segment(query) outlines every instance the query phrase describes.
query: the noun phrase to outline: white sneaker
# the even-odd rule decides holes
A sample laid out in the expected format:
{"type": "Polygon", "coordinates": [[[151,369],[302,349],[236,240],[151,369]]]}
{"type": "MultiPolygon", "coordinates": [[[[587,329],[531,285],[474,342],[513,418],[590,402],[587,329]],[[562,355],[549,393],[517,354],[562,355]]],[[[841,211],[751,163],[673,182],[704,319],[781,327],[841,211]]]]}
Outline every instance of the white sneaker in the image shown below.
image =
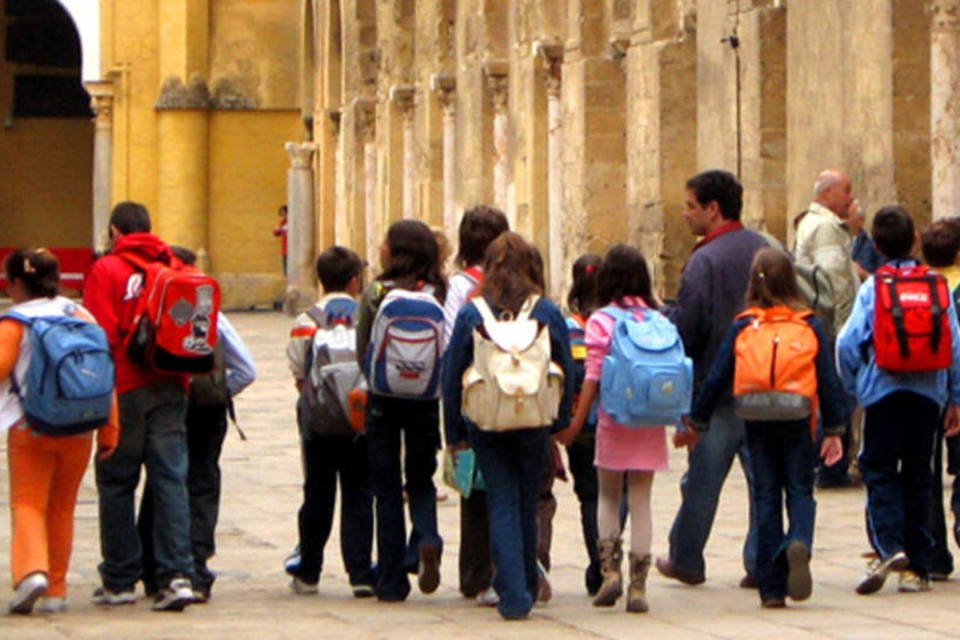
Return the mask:
{"type": "Polygon", "coordinates": [[[11,614],[28,614],[32,612],[35,603],[46,590],[48,586],[48,580],[46,574],[39,572],[34,572],[23,578],[16,588],[13,599],[9,602],[8,609],[11,614]]]}
{"type": "Polygon", "coordinates": [[[480,592],[476,597],[475,601],[478,606],[487,607],[494,607],[499,603],[500,599],[498,595],[494,589],[491,587],[480,592]]]}
{"type": "Polygon", "coordinates": [[[173,578],[167,587],[159,592],[152,607],[153,611],[173,611],[178,612],[182,611],[185,607],[193,602],[194,594],[190,581],[185,578],[173,578]]]}
{"type": "Polygon", "coordinates": [[[91,600],[94,604],[112,606],[134,604],[138,598],[133,590],[114,592],[102,586],[96,588],[92,595],[91,600]]]}
{"type": "Polygon", "coordinates": [[[66,597],[45,597],[40,599],[34,610],[39,613],[43,613],[48,614],[65,612],[68,608],[68,602],[66,597]]]}
{"type": "Polygon", "coordinates": [[[297,577],[293,577],[289,585],[290,590],[297,595],[313,595],[318,593],[318,583],[309,583],[297,577]]]}

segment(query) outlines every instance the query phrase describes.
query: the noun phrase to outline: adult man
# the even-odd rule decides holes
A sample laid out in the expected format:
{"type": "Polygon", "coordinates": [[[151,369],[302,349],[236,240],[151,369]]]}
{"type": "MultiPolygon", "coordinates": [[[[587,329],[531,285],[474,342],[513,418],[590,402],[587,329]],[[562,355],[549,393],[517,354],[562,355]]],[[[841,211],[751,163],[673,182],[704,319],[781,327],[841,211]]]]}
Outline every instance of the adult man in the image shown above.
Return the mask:
{"type": "MultiPolygon", "coordinates": [[[[724,337],[743,304],[753,255],[768,244],[762,236],[743,227],[739,220],[742,206],[742,188],[733,175],[725,171],[714,170],[701,173],[688,180],[685,217],[694,235],[702,236],[684,269],[676,303],[670,314],[682,337],[687,353],[694,361],[695,388],[701,384],[724,337]]],[[[658,559],[656,565],[662,575],[693,585],[705,582],[705,564],[703,553],[716,512],[720,492],[735,456],[739,455],[748,483],[752,484],[745,443],[743,422],[735,416],[729,393],[711,416],[709,428],[700,439],[691,429],[679,434],[674,444],[689,444],[688,469],[681,482],[682,501],[669,536],[669,557],[658,559]]],[[[743,551],[743,561],[747,574],[740,585],[747,587],[755,585],[752,577],[756,555],[756,537],[751,508],[750,524],[743,551]]]]}
{"type": "Polygon", "coordinates": [[[153,609],[180,611],[193,599],[191,584],[190,514],[186,481],[188,464],[185,424],[188,379],[181,375],[161,375],[136,364],[128,357],[126,339],[133,329],[134,316],[144,285],[144,274],[125,257],[132,254],[145,260],[170,262],[170,248],[151,232],[150,216],[144,205],[125,201],[113,208],[109,229],[113,249],[94,264],[85,284],[84,303],[107,333],[116,365],[116,387],[119,398],[121,431],[119,444],[113,457],[96,462],[102,561],[99,568],[103,585],[92,594],[94,603],[108,605],[135,603],[135,585],[142,573],[141,547],[134,521],[134,496],[142,465],[146,467],[148,485],[153,495],[156,517],[152,533],[157,565],[155,579],[159,589],[153,609]]]}
{"type": "MultiPolygon", "coordinates": [[[[847,224],[855,198],[850,179],[847,175],[835,170],[825,170],[818,175],[814,188],[814,200],[798,224],[796,236],[796,260],[799,265],[818,266],[825,272],[831,282],[835,305],[833,335],[837,335],[851,313],[860,282],[855,263],[852,258],[853,239],[847,224]]],[[[818,484],[821,488],[850,486],[848,471],[850,458],[846,455],[833,466],[819,465],[818,484]]],[[[850,433],[849,427],[843,437],[844,451],[849,451],[850,433]]]]}
{"type": "Polygon", "coordinates": [[[864,280],[876,270],[884,262],[876,248],[871,237],[865,227],[865,214],[858,201],[854,200],[850,208],[846,222],[852,237],[851,256],[860,279],[864,280]]]}

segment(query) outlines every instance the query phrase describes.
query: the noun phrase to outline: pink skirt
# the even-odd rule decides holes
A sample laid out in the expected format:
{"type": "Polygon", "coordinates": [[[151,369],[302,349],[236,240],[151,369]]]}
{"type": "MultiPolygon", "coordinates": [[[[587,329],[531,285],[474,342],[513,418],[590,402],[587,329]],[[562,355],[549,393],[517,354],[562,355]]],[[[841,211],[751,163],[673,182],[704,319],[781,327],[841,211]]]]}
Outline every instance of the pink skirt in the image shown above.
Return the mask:
{"type": "Polygon", "coordinates": [[[598,468],[614,471],[660,471],[669,469],[669,457],[665,427],[651,427],[639,428],[627,427],[617,424],[604,412],[600,411],[597,429],[595,463],[598,468]]]}

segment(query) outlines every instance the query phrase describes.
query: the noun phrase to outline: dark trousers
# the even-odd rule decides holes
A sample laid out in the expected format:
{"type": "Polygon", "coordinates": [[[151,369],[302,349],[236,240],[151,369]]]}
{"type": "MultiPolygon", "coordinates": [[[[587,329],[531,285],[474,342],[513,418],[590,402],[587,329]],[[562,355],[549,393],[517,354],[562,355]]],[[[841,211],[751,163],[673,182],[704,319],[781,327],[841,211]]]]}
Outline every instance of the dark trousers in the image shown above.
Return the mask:
{"type": "Polygon", "coordinates": [[[947,465],[946,472],[953,477],[951,485],[950,505],[954,520],[953,537],[960,545],[960,529],[957,522],[960,517],[960,467],[960,437],[943,438],[942,421],[935,443],[930,515],[930,528],[934,541],[934,549],[932,559],[932,572],[948,576],[954,569],[953,558],[949,550],[946,517],[944,509],[943,464],[943,453],[946,448],[947,465]]]}
{"type": "Polygon", "coordinates": [[[352,585],[375,584],[371,561],[373,534],[373,504],[369,478],[369,463],[366,437],[332,436],[323,437],[308,434],[301,441],[304,478],[303,489],[303,502],[298,514],[299,544],[302,559],[295,575],[305,582],[313,584],[319,581],[324,559],[324,549],[332,529],[336,500],[338,477],[341,497],[340,534],[341,555],[352,585]]]}
{"type": "Polygon", "coordinates": [[[569,470],[573,479],[573,488],[579,504],[582,534],[588,557],[588,564],[585,574],[585,585],[589,593],[595,593],[602,582],[597,542],[599,537],[597,521],[598,481],[596,468],[594,464],[595,454],[595,433],[582,433],[567,450],[569,470]]]}
{"type": "Polygon", "coordinates": [[[756,577],[762,600],[786,596],[787,571],[786,550],[790,542],[801,541],[808,550],[812,549],[816,508],[813,492],[814,486],[814,467],[811,462],[815,447],[808,420],[792,422],[745,422],[746,442],[753,473],[753,510],[756,521],[757,538],[756,577]],[[789,521],[789,529],[784,533],[783,518],[784,500],[789,521]]]}
{"type": "Polygon", "coordinates": [[[491,586],[492,574],[492,567],[490,559],[489,520],[486,495],[484,491],[473,490],[468,498],[460,497],[460,529],[461,535],[459,553],[459,590],[466,597],[474,597],[491,586]]]}
{"type": "MultiPolygon", "coordinates": [[[[193,561],[193,587],[209,593],[217,576],[207,567],[207,562],[215,553],[215,531],[219,513],[221,490],[221,473],[219,461],[228,427],[226,406],[198,407],[190,403],[186,415],[188,464],[187,483],[190,512],[190,538],[193,561]]],[[[148,482],[143,492],[137,524],[141,540],[145,587],[148,592],[155,592],[158,586],[153,580],[155,565],[151,532],[154,525],[153,493],[148,482]]]]}
{"type": "Polygon", "coordinates": [[[437,528],[436,493],[433,476],[437,466],[436,455],[440,444],[438,402],[390,398],[370,393],[367,407],[366,424],[372,487],[376,502],[376,523],[378,558],[378,572],[375,590],[379,600],[404,600],[411,590],[407,571],[415,565],[420,549],[429,544],[442,551],[442,542],[437,528]],[[407,492],[412,529],[408,548],[403,507],[403,489],[407,492]],[[401,466],[401,436],[405,458],[401,466]]]}
{"type": "Polygon", "coordinates": [[[499,433],[477,433],[473,443],[484,480],[489,508],[491,554],[495,570],[493,585],[500,599],[498,610],[504,618],[518,618],[528,614],[537,596],[540,576],[537,565],[538,543],[538,505],[541,483],[549,448],[549,431],[543,427],[499,433]]]}
{"type": "Polygon", "coordinates": [[[933,541],[929,528],[929,508],[933,480],[931,460],[934,452],[934,443],[940,420],[940,409],[935,402],[921,395],[907,391],[897,391],[866,408],[860,466],[867,489],[867,506],[866,521],[868,537],[873,548],[882,559],[904,550],[910,561],[910,569],[922,577],[928,576],[930,570],[933,541]]]}
{"type": "Polygon", "coordinates": [[[551,565],[551,560],[550,556],[553,530],[552,523],[557,507],[557,501],[552,491],[558,470],[558,451],[555,444],[550,444],[541,478],[540,492],[538,500],[538,560],[545,571],[550,571],[551,565]]]}

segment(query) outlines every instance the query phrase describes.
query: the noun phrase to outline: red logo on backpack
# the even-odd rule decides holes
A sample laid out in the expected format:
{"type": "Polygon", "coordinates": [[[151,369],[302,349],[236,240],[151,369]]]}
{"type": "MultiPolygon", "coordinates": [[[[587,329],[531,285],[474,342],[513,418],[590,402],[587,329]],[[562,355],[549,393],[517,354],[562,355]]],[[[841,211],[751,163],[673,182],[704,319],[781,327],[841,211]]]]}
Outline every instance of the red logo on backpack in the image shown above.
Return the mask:
{"type": "Polygon", "coordinates": [[[924,266],[910,266],[898,268],[886,265],[877,270],[875,277],[876,295],[874,333],[874,344],[877,366],[886,370],[898,372],[920,372],[941,370],[949,367],[952,360],[952,341],[947,306],[953,303],[945,277],[924,266]]]}
{"type": "Polygon", "coordinates": [[[214,350],[217,342],[217,318],[221,301],[220,286],[215,279],[193,266],[184,264],[174,256],[168,265],[159,261],[149,262],[135,255],[123,254],[125,258],[145,274],[144,288],[139,300],[134,320],[133,330],[128,338],[127,351],[132,361],[160,373],[210,373],[215,362],[214,350]]]}

